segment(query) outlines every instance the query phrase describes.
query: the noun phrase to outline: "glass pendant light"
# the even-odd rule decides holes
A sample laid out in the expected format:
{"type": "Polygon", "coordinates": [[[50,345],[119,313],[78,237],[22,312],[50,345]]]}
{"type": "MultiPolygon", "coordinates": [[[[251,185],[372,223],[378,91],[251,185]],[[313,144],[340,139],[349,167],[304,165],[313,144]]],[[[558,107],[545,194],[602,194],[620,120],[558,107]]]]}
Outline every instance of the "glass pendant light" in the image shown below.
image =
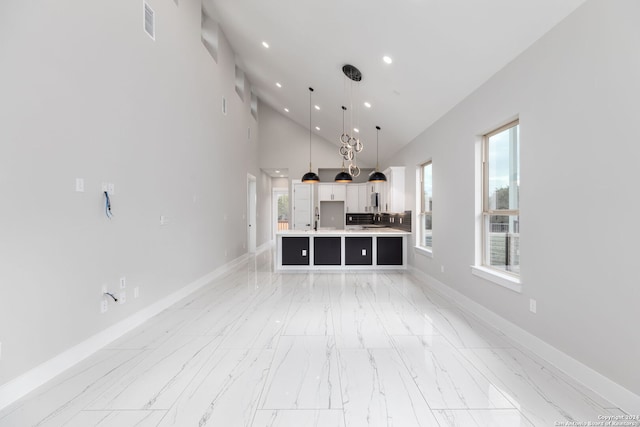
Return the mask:
{"type": "Polygon", "coordinates": [[[311,116],[313,108],[312,105],[312,92],[315,90],[309,86],[309,94],[310,92],[309,99],[310,99],[309,106],[310,104],[309,111],[309,118],[310,116],[309,123],[309,172],[303,175],[302,180],[303,183],[318,183],[320,180],[317,174],[312,171],[311,154],[312,129],[312,123],[311,116]]]}
{"type": "MultiPolygon", "coordinates": [[[[342,171],[337,174],[335,178],[335,182],[342,183],[350,183],[353,179],[351,175],[346,171],[344,161],[346,157],[344,151],[343,153],[344,144],[342,145],[340,153],[342,157],[342,171]]],[[[345,125],[344,118],[346,107],[342,105],[343,115],[343,131],[342,135],[346,135],[345,132],[345,125]]]]}
{"type": "Polygon", "coordinates": [[[379,131],[381,128],[378,126],[376,126],[376,167],[375,171],[371,174],[368,181],[373,183],[382,182],[386,182],[387,180],[386,176],[381,172],[379,171],[378,150],[379,143],[378,139],[378,135],[379,131]]]}

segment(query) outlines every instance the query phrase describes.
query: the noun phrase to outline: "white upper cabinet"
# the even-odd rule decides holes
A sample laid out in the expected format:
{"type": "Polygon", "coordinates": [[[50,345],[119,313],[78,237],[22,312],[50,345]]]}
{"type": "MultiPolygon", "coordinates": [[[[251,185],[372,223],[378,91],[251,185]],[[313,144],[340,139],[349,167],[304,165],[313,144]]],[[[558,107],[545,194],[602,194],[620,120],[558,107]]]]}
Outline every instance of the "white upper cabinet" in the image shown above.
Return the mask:
{"type": "Polygon", "coordinates": [[[346,184],[346,213],[361,213],[366,212],[369,205],[370,204],[367,199],[367,190],[366,183],[360,183],[356,184],[346,184]]]}
{"type": "Polygon", "coordinates": [[[318,201],[345,201],[346,197],[346,191],[345,184],[337,184],[320,183],[318,186],[318,201]]]}
{"type": "Polygon", "coordinates": [[[405,167],[390,167],[383,172],[387,178],[386,189],[382,198],[384,203],[380,206],[382,211],[393,213],[399,213],[404,212],[405,208],[405,167]]]}

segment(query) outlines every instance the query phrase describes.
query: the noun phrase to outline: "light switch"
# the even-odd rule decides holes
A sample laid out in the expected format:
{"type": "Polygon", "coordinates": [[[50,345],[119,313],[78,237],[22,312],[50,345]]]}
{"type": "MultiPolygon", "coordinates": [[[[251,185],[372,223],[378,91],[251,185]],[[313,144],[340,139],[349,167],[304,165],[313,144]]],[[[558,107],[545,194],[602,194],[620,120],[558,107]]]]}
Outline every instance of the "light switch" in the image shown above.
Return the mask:
{"type": "Polygon", "coordinates": [[[76,192],[84,192],[84,180],[81,178],[76,178],[76,182],[75,189],[76,192]]]}
{"type": "Polygon", "coordinates": [[[302,256],[305,257],[307,256],[307,250],[303,249],[302,252],[302,256]]]}
{"type": "Polygon", "coordinates": [[[361,253],[362,251],[362,256],[366,256],[366,249],[362,249],[362,250],[361,253]]]}

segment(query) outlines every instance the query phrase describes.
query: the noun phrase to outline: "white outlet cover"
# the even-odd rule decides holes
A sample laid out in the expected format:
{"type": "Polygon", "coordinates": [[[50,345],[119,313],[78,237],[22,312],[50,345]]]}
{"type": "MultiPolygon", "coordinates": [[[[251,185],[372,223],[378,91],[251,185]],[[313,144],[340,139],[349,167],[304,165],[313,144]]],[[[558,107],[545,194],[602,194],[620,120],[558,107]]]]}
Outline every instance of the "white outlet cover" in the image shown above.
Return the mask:
{"type": "Polygon", "coordinates": [[[534,299],[530,299],[530,311],[535,314],[536,312],[537,314],[537,301],[534,299]]]}
{"type": "Polygon", "coordinates": [[[126,302],[126,292],[121,292],[118,297],[118,303],[121,304],[125,304],[126,302]]]}
{"type": "Polygon", "coordinates": [[[139,287],[135,287],[134,290],[134,298],[138,298],[139,296],[139,287]]]}
{"type": "Polygon", "coordinates": [[[104,298],[101,302],[100,307],[100,312],[103,313],[107,312],[108,310],[108,301],[105,299],[104,298]]]}
{"type": "Polygon", "coordinates": [[[121,277],[119,281],[120,285],[121,290],[126,288],[126,277],[121,277]]]}
{"type": "Polygon", "coordinates": [[[84,192],[84,180],[81,178],[76,178],[75,189],[76,192],[84,192]]]}

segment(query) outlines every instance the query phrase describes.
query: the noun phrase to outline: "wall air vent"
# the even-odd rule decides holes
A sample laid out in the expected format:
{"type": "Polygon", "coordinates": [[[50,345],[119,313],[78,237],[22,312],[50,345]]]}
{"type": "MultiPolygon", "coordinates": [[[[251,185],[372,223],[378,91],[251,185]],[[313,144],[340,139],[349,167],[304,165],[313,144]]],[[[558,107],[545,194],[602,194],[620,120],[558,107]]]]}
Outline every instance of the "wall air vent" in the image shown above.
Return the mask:
{"type": "Polygon", "coordinates": [[[146,3],[148,2],[143,2],[143,26],[144,30],[151,38],[151,39],[155,41],[155,15],[153,9],[146,3]]]}

